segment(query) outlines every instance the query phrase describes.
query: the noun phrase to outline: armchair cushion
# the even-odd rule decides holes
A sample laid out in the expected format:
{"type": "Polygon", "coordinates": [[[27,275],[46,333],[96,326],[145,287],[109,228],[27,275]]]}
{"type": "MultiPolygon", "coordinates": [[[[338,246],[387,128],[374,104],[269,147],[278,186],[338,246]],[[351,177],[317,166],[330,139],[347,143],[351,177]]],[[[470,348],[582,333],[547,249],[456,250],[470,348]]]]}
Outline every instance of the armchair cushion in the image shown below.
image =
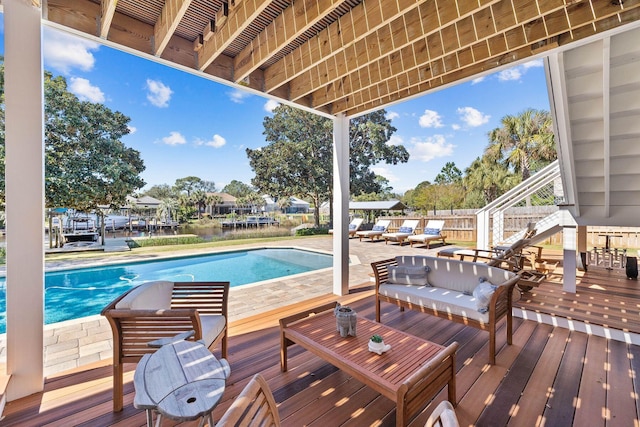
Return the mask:
{"type": "Polygon", "coordinates": [[[142,284],[133,289],[115,305],[115,309],[165,309],[167,310],[171,308],[172,291],[174,286],[173,282],[167,281],[155,281],[142,284]]]}
{"type": "Polygon", "coordinates": [[[225,316],[221,315],[209,314],[201,314],[200,319],[202,328],[203,340],[208,348],[212,343],[224,329],[226,325],[226,320],[225,316]]]}

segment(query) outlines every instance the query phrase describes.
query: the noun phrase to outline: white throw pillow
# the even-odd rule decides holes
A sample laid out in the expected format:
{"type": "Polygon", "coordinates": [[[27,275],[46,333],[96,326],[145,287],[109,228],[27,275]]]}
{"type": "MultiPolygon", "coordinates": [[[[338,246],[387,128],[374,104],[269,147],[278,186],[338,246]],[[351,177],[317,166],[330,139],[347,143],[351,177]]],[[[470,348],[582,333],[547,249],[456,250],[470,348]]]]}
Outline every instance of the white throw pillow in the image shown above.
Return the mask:
{"type": "Polygon", "coordinates": [[[428,266],[388,266],[388,283],[393,284],[399,284],[419,286],[430,286],[427,279],[427,274],[430,269],[428,266]]]}
{"type": "Polygon", "coordinates": [[[480,282],[476,287],[473,292],[473,296],[476,301],[477,310],[481,313],[486,313],[488,310],[488,306],[496,287],[485,279],[480,277],[480,282]]]}

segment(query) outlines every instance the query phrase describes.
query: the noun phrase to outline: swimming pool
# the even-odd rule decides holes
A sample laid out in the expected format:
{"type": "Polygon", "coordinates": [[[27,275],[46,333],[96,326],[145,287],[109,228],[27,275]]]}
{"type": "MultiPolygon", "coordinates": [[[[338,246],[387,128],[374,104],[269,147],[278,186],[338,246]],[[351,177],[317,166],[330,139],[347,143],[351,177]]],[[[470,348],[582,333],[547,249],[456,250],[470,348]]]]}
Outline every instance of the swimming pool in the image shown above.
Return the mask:
{"type": "MultiPolygon", "coordinates": [[[[131,262],[106,266],[47,272],[45,276],[45,320],[46,324],[98,314],[113,299],[127,290],[142,283],[155,280],[186,281],[229,281],[232,287],[295,274],[331,267],[332,263],[332,255],[293,248],[265,248],[259,249],[165,259],[150,261],[131,262]]],[[[6,278],[0,278],[0,333],[6,332],[6,278]]]]}

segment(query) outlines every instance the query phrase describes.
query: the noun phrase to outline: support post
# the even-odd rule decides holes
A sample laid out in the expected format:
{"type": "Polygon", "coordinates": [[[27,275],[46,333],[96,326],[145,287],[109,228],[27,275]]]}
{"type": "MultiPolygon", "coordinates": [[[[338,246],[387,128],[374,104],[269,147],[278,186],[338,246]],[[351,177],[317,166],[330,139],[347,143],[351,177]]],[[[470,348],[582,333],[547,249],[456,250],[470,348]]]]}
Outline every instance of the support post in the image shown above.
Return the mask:
{"type": "Polygon", "coordinates": [[[576,293],[576,271],[577,267],[576,252],[577,235],[576,230],[576,226],[563,226],[563,290],[567,292],[576,293]]]}
{"type": "Polygon", "coordinates": [[[346,295],[349,291],[349,238],[348,234],[349,196],[349,119],[342,114],[334,118],[333,125],[333,212],[333,293],[337,295],[346,295]]]}
{"type": "Polygon", "coordinates": [[[3,4],[5,31],[5,113],[6,175],[7,271],[6,285],[7,325],[7,373],[12,376],[7,389],[7,400],[13,400],[43,390],[43,323],[44,277],[44,119],[41,10],[37,2],[18,0],[4,0],[3,4]]]}

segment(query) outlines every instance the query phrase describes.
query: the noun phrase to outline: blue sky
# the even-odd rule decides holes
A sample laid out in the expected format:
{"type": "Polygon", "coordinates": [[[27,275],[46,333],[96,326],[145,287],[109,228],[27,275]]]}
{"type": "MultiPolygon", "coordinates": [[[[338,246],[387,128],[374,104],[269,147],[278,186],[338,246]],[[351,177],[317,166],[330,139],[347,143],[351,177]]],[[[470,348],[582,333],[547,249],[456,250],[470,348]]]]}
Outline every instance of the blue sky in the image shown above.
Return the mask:
{"type": "MultiPolygon", "coordinates": [[[[77,37],[45,27],[44,34],[44,68],[66,78],[69,90],[82,99],[101,103],[130,117],[131,133],[123,138],[125,145],[139,150],[146,166],[142,176],[148,187],[158,184],[173,184],[178,177],[195,176],[215,183],[219,191],[233,179],[249,184],[253,175],[244,149],[265,146],[262,121],[277,104],[273,101],[162,65],[77,37]]],[[[403,193],[425,180],[432,181],[446,163],[452,161],[463,171],[477,157],[481,155],[488,142],[487,133],[500,125],[500,119],[507,114],[516,114],[530,107],[548,110],[549,104],[542,61],[537,60],[386,108],[387,113],[397,131],[389,143],[404,144],[410,154],[410,162],[400,165],[377,164],[374,170],[388,179],[396,192],[403,193]]],[[[1,47],[4,40],[4,26],[0,24],[1,47]]]]}

